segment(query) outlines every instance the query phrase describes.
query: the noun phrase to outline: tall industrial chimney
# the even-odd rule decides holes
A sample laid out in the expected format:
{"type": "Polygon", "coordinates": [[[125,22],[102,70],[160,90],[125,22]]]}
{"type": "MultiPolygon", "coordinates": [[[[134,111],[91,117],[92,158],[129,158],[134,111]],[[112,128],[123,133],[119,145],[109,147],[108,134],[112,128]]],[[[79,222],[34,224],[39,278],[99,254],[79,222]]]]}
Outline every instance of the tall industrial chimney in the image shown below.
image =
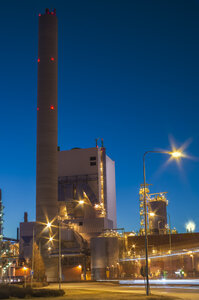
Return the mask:
{"type": "Polygon", "coordinates": [[[36,183],[36,221],[45,223],[54,219],[57,214],[58,188],[57,157],[57,76],[58,54],[58,30],[57,19],[55,10],[51,12],[47,8],[45,14],[39,14],[39,32],[38,55],[38,83],[37,106],[37,160],[36,183]]]}

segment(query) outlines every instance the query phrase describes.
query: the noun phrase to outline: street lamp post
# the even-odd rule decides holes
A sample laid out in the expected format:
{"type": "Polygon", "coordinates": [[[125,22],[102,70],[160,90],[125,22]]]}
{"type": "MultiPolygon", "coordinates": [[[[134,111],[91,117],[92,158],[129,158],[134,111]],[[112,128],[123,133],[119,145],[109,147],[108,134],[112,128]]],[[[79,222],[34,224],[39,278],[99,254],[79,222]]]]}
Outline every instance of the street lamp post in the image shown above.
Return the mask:
{"type": "Polygon", "coordinates": [[[58,235],[59,251],[59,260],[58,264],[59,270],[59,289],[61,289],[62,272],[61,263],[61,223],[60,225],[61,221],[59,218],[58,223],[58,235]]]}
{"type": "Polygon", "coordinates": [[[24,272],[24,286],[26,289],[26,273],[27,267],[24,266],[23,268],[24,272]]]}
{"type": "Polygon", "coordinates": [[[144,223],[145,231],[145,261],[146,265],[145,269],[146,283],[146,294],[148,297],[150,288],[149,283],[149,277],[148,258],[148,240],[147,223],[147,212],[146,193],[146,173],[145,162],[145,158],[148,153],[154,153],[167,154],[172,156],[172,157],[177,159],[178,158],[182,156],[182,153],[178,151],[173,151],[175,152],[169,151],[148,151],[144,153],[143,158],[143,170],[144,188],[144,219],[145,225],[144,223]]]}

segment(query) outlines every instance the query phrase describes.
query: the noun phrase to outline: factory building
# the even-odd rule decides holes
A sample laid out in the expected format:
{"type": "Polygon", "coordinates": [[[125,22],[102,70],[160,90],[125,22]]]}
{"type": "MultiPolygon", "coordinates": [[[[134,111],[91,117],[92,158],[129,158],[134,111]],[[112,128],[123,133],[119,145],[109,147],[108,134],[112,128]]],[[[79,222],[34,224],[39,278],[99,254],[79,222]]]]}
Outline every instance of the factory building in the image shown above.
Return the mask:
{"type": "Polygon", "coordinates": [[[58,154],[58,197],[63,217],[65,217],[65,223],[69,223],[75,225],[75,230],[83,236],[87,240],[104,231],[102,230],[116,228],[116,202],[115,179],[115,162],[110,159],[106,154],[106,149],[103,147],[93,147],[95,148],[81,149],[74,149],[66,151],[60,151],[58,154]]]}
{"type": "MultiPolygon", "coordinates": [[[[156,234],[148,236],[149,271],[149,278],[171,278],[175,279],[180,278],[198,278],[199,274],[199,233],[182,233],[176,234],[156,234]]],[[[119,257],[120,265],[120,278],[130,278],[134,279],[139,278],[143,278],[141,274],[141,270],[145,265],[145,237],[142,235],[138,236],[132,233],[128,233],[126,232],[123,237],[124,243],[124,249],[123,256],[119,257]]]]}
{"type": "MultiPolygon", "coordinates": [[[[38,55],[38,77],[37,110],[37,157],[36,180],[36,240],[40,245],[41,254],[45,264],[47,279],[53,281],[57,280],[58,270],[58,251],[59,245],[58,241],[61,234],[62,251],[65,256],[75,256],[80,257],[89,251],[90,239],[97,236],[106,229],[110,229],[116,226],[116,207],[115,184],[115,168],[114,163],[106,154],[106,150],[103,146],[103,141],[101,146],[87,149],[76,149],[65,151],[58,151],[57,142],[57,110],[58,106],[57,95],[58,44],[58,30],[57,19],[55,10],[51,11],[47,8],[44,14],[39,14],[38,55]],[[51,228],[45,229],[46,224],[52,225],[51,228]],[[62,227],[58,235],[58,225],[62,227]]],[[[21,227],[21,238],[24,239],[25,233],[29,222],[25,222],[21,227]]],[[[66,259],[71,265],[71,259],[66,259]]]]}
{"type": "MultiPolygon", "coordinates": [[[[102,268],[94,263],[91,264],[91,257],[95,252],[95,238],[102,235],[106,231],[116,228],[116,201],[115,178],[115,163],[107,156],[105,147],[99,146],[93,148],[81,149],[77,148],[65,151],[57,151],[58,159],[58,191],[57,212],[58,216],[61,220],[61,244],[62,266],[62,279],[66,281],[69,280],[80,280],[83,273],[85,278],[91,278],[91,271],[93,279],[100,278],[100,274],[106,271],[106,267],[102,268]]],[[[36,222],[28,222],[27,213],[24,213],[24,222],[20,223],[20,254],[26,261],[31,260],[33,251],[33,235],[36,231],[36,222]]],[[[49,241],[49,237],[53,235],[46,227],[45,222],[39,238],[40,244],[44,239],[45,243],[44,247],[48,259],[56,262],[58,255],[58,235],[56,231],[53,241],[49,241]]],[[[109,261],[116,260],[116,250],[114,258],[112,260],[112,249],[113,243],[110,243],[109,252],[105,254],[109,261]]],[[[50,281],[57,280],[57,274],[55,269],[53,273],[51,272],[47,279],[50,281]]],[[[54,225],[57,223],[52,220],[47,219],[54,225]]],[[[99,252],[105,244],[101,247],[97,247],[99,252]]],[[[113,244],[118,247],[117,241],[113,244]]]]}
{"type": "MultiPolygon", "coordinates": [[[[154,193],[150,193],[149,186],[149,184],[147,184],[145,189],[146,197],[147,222],[147,228],[148,234],[166,234],[169,230],[167,222],[167,209],[168,201],[166,197],[167,192],[154,193]]],[[[140,207],[140,235],[145,234],[144,221],[144,189],[143,184],[141,184],[139,193],[140,207]]]]}
{"type": "MultiPolygon", "coordinates": [[[[143,248],[144,235],[143,184],[140,190],[140,209],[141,227],[139,236],[135,236],[131,233],[121,235],[117,234],[115,177],[115,163],[106,153],[106,149],[103,144],[84,149],[76,148],[61,152],[57,146],[57,70],[58,66],[57,43],[57,19],[55,10],[51,11],[47,9],[44,14],[39,15],[38,80],[37,115],[37,162],[36,185],[36,222],[28,222],[26,214],[23,223],[20,224],[20,253],[27,261],[31,261],[33,250],[33,240],[37,242],[45,266],[47,281],[57,281],[60,276],[58,268],[61,259],[61,275],[63,281],[80,280],[83,273],[83,280],[91,278],[96,279],[119,278],[127,276],[136,277],[144,263],[143,248]]],[[[149,246],[155,241],[149,255],[162,252],[165,256],[166,251],[177,251],[181,249],[177,247],[171,249],[171,245],[178,244],[178,235],[168,235],[167,216],[166,208],[167,204],[165,193],[150,194],[147,184],[146,194],[147,206],[147,228],[149,235],[149,246]],[[163,247],[159,250],[160,245],[164,245],[165,241],[169,244],[169,250],[163,247]]],[[[183,239],[182,247],[186,247],[190,252],[189,243],[190,234],[188,239],[183,239]]],[[[194,249],[198,249],[198,235],[196,235],[194,249]]],[[[176,263],[180,265],[180,253],[176,263]]],[[[160,263],[159,269],[164,270],[160,263]]],[[[198,267],[198,258],[196,262],[198,267]]]]}

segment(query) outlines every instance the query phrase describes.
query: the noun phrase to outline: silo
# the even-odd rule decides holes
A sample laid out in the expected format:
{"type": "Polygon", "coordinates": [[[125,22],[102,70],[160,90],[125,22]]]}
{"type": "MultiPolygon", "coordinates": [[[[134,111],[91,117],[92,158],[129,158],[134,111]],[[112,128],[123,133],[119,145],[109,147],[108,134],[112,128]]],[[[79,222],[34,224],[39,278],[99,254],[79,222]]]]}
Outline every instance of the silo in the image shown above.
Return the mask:
{"type": "Polygon", "coordinates": [[[166,233],[167,225],[167,203],[164,199],[162,200],[154,199],[149,202],[149,229],[151,234],[164,234],[166,233]]]}
{"type": "Polygon", "coordinates": [[[119,256],[119,242],[118,237],[99,237],[95,238],[91,238],[91,271],[92,279],[94,280],[98,280],[111,279],[115,278],[118,272],[117,272],[119,256]]]}

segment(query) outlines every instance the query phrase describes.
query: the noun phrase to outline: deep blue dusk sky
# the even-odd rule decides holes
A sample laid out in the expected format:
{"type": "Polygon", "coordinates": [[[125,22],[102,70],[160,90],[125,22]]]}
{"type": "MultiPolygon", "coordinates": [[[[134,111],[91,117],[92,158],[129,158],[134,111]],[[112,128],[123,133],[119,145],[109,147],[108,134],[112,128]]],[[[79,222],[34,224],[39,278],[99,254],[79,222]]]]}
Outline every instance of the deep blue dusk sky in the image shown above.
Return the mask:
{"type": "Polygon", "coordinates": [[[145,151],[157,149],[170,149],[169,135],[173,137],[179,147],[190,138],[192,141],[186,151],[189,155],[195,156],[195,160],[183,159],[180,169],[174,161],[163,169],[167,159],[166,155],[152,155],[147,157],[147,182],[153,184],[152,192],[167,191],[169,202],[168,211],[171,216],[171,223],[180,231],[185,231],[184,224],[191,219],[196,222],[196,230],[199,229],[199,112],[199,1],[167,0],[115,0],[31,1],[22,1],[1,1],[1,15],[0,19],[1,37],[0,55],[1,59],[0,81],[1,110],[0,125],[1,130],[0,165],[0,181],[5,209],[5,235],[16,237],[16,228],[23,219],[23,211],[28,211],[30,220],[35,220],[36,126],[37,86],[37,49],[38,13],[43,13],[46,7],[56,8],[59,24],[59,120],[58,143],[62,150],[78,147],[84,148],[95,147],[95,137],[103,137],[108,154],[116,163],[116,182],[118,227],[123,227],[127,230],[139,230],[139,186],[142,181],[142,156],[145,151]]]}

